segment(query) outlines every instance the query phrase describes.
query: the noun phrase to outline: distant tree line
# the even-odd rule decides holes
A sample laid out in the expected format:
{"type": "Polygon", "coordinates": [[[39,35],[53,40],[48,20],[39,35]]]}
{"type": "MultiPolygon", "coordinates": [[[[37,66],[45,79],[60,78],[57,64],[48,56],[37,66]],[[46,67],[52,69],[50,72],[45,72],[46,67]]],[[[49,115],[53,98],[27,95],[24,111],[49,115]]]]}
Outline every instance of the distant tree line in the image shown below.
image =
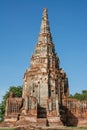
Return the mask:
{"type": "Polygon", "coordinates": [[[71,98],[74,98],[80,100],[87,100],[87,90],[84,90],[80,93],[75,93],[74,95],[70,95],[71,98]]]}

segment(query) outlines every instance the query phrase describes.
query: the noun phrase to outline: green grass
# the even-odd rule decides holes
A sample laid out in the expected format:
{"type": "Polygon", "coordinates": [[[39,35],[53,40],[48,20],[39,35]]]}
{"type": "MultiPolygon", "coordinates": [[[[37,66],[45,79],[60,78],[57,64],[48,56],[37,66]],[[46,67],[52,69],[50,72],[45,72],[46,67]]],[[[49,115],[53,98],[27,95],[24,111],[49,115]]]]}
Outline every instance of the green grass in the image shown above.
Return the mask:
{"type": "Polygon", "coordinates": [[[74,129],[72,130],[87,130],[87,127],[71,127],[69,127],[74,129]]]}
{"type": "Polygon", "coordinates": [[[87,130],[87,127],[79,127],[81,128],[77,128],[77,130],[87,130]]]}
{"type": "Polygon", "coordinates": [[[0,130],[14,130],[11,128],[0,128],[0,130]]]}
{"type": "MultiPolygon", "coordinates": [[[[72,128],[74,130],[87,130],[87,127],[68,127],[66,128],[72,128]]],[[[0,128],[0,130],[15,130],[12,128],[0,128]]],[[[69,130],[70,129],[68,129],[68,130],[69,130]]]]}

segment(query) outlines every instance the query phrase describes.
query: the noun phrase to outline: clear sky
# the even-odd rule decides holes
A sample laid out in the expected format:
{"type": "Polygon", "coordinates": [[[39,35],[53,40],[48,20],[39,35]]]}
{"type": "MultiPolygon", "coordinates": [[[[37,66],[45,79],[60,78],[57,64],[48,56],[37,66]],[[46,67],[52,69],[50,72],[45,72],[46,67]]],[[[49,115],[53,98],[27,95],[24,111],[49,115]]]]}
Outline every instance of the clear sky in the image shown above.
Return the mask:
{"type": "Polygon", "coordinates": [[[64,69],[67,74],[69,81],[70,93],[73,94],[76,92],[81,92],[81,90],[86,89],[87,89],[87,0],[0,0],[0,102],[2,97],[9,88],[9,87],[14,85],[15,86],[22,85],[23,83],[23,77],[25,70],[29,67],[30,59],[34,50],[37,41],[40,28],[41,21],[42,15],[42,11],[44,7],[48,8],[49,21],[53,39],[55,45],[55,49],[58,54],[60,58],[60,67],[64,69]]]}

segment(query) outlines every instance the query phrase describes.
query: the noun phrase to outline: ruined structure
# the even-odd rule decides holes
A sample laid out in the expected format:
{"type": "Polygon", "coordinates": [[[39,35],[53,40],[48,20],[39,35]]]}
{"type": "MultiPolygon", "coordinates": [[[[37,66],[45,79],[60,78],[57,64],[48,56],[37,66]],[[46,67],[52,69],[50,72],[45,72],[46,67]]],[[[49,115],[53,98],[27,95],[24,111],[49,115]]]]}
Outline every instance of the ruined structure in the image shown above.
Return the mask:
{"type": "Polygon", "coordinates": [[[33,54],[30,61],[30,68],[26,70],[25,75],[24,73],[24,78],[23,93],[22,98],[17,98],[13,96],[13,94],[12,93],[8,99],[7,98],[6,106],[5,121],[11,121],[24,120],[30,122],[39,123],[47,125],[78,125],[79,123],[79,117],[84,118],[86,114],[87,116],[87,101],[81,102],[75,99],[73,99],[69,98],[69,92],[68,79],[66,74],[63,69],[60,68],[59,63],[60,63],[59,58],[56,52],[55,51],[55,47],[53,42],[48,19],[47,9],[44,9],[43,12],[42,20],[41,24],[40,31],[38,38],[38,42],[37,43],[33,54]]]}

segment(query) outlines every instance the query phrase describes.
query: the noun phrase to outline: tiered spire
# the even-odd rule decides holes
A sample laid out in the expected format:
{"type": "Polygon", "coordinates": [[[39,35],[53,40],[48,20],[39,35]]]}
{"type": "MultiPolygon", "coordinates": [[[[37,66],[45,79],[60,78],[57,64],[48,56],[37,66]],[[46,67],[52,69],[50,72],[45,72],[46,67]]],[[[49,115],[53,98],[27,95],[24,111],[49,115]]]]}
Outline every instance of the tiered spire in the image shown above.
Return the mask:
{"type": "Polygon", "coordinates": [[[48,16],[47,10],[48,9],[44,8],[42,18],[41,26],[40,30],[40,34],[45,33],[50,33],[50,29],[49,25],[48,16]]]}
{"type": "Polygon", "coordinates": [[[41,24],[39,38],[38,36],[38,41],[43,43],[43,42],[47,43],[45,42],[52,42],[52,39],[50,29],[48,17],[48,12],[46,8],[44,8],[43,11],[42,20],[41,24]]]}

